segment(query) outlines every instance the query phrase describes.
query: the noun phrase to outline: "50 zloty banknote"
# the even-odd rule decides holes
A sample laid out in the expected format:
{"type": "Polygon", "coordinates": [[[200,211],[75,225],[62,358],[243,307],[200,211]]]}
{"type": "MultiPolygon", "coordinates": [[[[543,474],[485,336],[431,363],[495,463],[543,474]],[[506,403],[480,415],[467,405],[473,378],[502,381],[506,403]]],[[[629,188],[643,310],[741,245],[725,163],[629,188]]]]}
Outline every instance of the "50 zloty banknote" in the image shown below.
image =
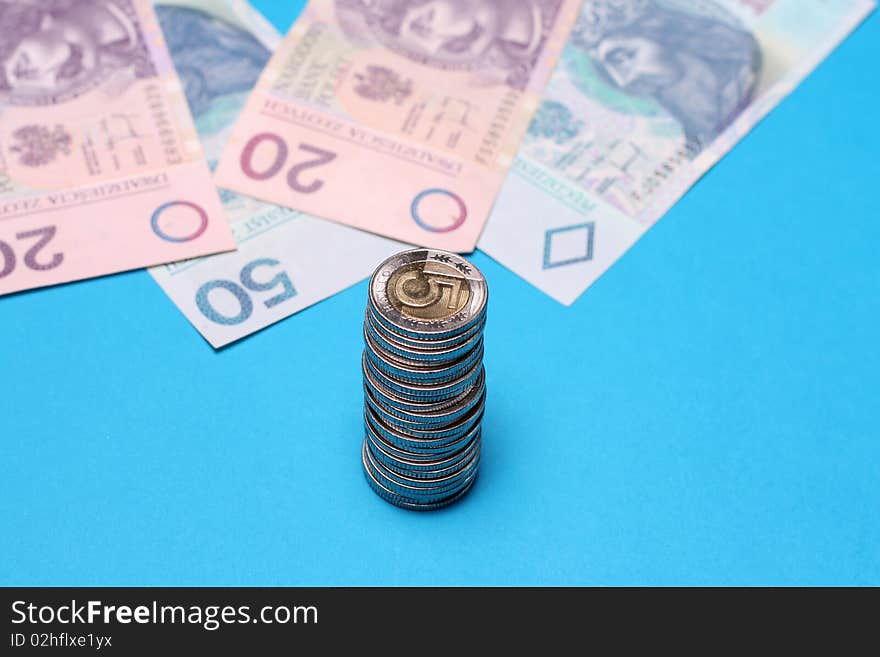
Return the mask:
{"type": "Polygon", "coordinates": [[[578,11],[580,0],[311,0],[264,71],[237,124],[217,169],[216,180],[223,187],[407,242],[460,252],[472,251],[578,11]]]}
{"type": "MultiPolygon", "coordinates": [[[[195,327],[215,347],[223,346],[303,309],[367,277],[380,261],[404,247],[400,243],[222,190],[223,203],[240,250],[235,252],[156,267],[149,272],[195,327]]],[[[164,0],[155,6],[207,155],[212,164],[217,160],[247,97],[281,37],[255,9],[242,0],[164,0]]]]}
{"type": "Polygon", "coordinates": [[[174,71],[149,0],[0,0],[0,294],[89,277],[236,248],[194,129],[179,80],[174,71]]]}
{"type": "Polygon", "coordinates": [[[586,0],[478,246],[484,251],[556,299],[571,304],[706,172],[782,99],[874,8],[871,0],[586,0]]]}

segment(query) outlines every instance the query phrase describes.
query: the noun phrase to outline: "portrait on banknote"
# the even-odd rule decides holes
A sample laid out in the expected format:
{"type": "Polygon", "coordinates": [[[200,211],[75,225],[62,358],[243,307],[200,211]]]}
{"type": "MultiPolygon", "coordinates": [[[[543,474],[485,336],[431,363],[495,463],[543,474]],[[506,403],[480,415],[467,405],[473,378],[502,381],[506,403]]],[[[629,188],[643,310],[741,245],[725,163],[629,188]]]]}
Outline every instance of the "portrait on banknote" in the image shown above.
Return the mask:
{"type": "Polygon", "coordinates": [[[183,84],[190,109],[196,118],[204,114],[214,101],[230,94],[246,92],[251,89],[271,56],[270,50],[250,33],[239,27],[199,9],[187,7],[159,4],[155,9],[178,73],[183,84]]]}
{"type": "Polygon", "coordinates": [[[607,84],[628,95],[652,99],[676,120],[696,152],[709,143],[733,121],[751,101],[761,69],[761,53],[756,39],[734,16],[713,1],[687,2],[680,0],[588,0],[572,32],[571,45],[589,55],[597,72],[607,84]]]}
{"type": "Polygon", "coordinates": [[[729,7],[715,0],[586,0],[574,27],[556,73],[529,126],[520,154],[553,169],[581,188],[591,191],[631,216],[637,216],[668,184],[670,175],[705,151],[752,103],[763,80],[764,55],[755,35],[729,7]]]}
{"type": "Polygon", "coordinates": [[[537,60],[561,4],[560,0],[335,0],[339,22],[350,38],[359,41],[372,41],[415,62],[446,70],[472,70],[495,73],[514,87],[523,87],[527,82],[529,73],[537,60]]]}
{"type": "Polygon", "coordinates": [[[134,79],[156,75],[143,37],[137,14],[130,0],[7,0],[0,4],[0,103],[15,105],[51,105],[73,99],[114,77],[134,79]]]}

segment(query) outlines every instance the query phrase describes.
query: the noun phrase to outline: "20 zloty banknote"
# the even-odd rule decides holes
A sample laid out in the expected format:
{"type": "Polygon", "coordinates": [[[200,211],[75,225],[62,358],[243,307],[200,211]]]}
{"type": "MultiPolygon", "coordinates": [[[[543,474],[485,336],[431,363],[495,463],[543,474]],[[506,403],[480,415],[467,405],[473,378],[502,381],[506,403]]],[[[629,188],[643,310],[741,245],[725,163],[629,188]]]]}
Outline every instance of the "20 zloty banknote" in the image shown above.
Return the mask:
{"type": "Polygon", "coordinates": [[[573,302],[738,141],[777,104],[874,8],[870,0],[586,0],[478,246],[484,251],[556,299],[567,304],[573,302]]]}
{"type": "MultiPolygon", "coordinates": [[[[152,268],[151,274],[191,322],[213,346],[220,347],[290,315],[367,277],[378,263],[403,247],[399,243],[226,191],[220,191],[239,251],[152,268]]],[[[186,89],[188,100],[209,160],[213,163],[220,154],[244,102],[281,37],[248,2],[224,0],[165,0],[155,6],[172,55],[186,89]]]]}
{"type": "Polygon", "coordinates": [[[460,252],[472,251],[578,11],[580,0],[311,0],[267,67],[239,120],[215,174],[220,186],[407,242],[460,252]]]}
{"type": "Polygon", "coordinates": [[[182,91],[149,0],[0,0],[0,294],[90,277],[236,248],[192,123],[182,91]]]}

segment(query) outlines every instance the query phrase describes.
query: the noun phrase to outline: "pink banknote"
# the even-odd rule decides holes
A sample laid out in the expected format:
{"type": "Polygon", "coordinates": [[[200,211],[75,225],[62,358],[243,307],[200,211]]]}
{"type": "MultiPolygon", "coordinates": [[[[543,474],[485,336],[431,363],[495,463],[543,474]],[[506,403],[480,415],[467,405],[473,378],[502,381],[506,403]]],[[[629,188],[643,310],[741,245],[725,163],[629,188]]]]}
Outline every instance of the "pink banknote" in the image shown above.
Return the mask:
{"type": "Polygon", "coordinates": [[[175,73],[149,0],[3,0],[0,4],[0,294],[233,249],[234,242],[191,120],[181,85],[175,73]]]}
{"type": "Polygon", "coordinates": [[[463,252],[472,251],[578,11],[578,0],[312,0],[268,65],[235,128],[215,175],[219,186],[410,243],[463,252]]]}

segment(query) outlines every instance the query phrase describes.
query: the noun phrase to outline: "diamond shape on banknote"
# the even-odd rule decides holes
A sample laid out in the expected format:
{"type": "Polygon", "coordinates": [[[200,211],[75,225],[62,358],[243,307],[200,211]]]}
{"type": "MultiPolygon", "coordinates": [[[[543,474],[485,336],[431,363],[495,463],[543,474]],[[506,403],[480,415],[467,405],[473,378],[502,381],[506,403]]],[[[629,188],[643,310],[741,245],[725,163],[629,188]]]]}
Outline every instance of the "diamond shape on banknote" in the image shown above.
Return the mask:
{"type": "Polygon", "coordinates": [[[569,226],[551,229],[545,232],[543,268],[547,269],[589,261],[593,258],[593,247],[595,227],[593,221],[569,226]]]}

